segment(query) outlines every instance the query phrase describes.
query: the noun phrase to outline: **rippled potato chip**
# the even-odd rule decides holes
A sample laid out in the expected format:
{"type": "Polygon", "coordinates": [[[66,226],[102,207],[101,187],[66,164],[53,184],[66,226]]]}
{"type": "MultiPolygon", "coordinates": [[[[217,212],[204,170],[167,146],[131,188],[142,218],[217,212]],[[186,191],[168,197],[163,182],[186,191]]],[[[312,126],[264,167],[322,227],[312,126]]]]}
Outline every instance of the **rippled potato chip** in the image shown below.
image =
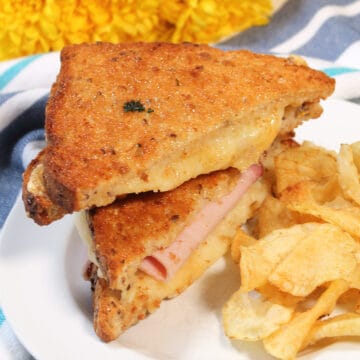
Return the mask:
{"type": "Polygon", "coordinates": [[[286,323],[290,320],[294,310],[293,308],[273,303],[261,297],[261,294],[254,294],[242,293],[240,290],[235,292],[224,306],[222,311],[225,333],[229,338],[250,341],[254,341],[263,339],[278,329],[282,324],[286,323]]]}
{"type": "Polygon", "coordinates": [[[281,290],[296,296],[306,296],[313,292],[317,287],[329,281],[340,279],[344,279],[349,283],[351,287],[360,289],[360,279],[354,278],[354,274],[360,266],[360,243],[356,241],[348,234],[337,227],[330,224],[317,224],[297,225],[308,227],[311,225],[311,230],[306,237],[301,239],[287,256],[278,264],[269,277],[269,282],[277,287],[281,290]]]}
{"type": "Polygon", "coordinates": [[[301,147],[289,149],[278,155],[275,159],[276,188],[279,195],[286,188],[291,187],[300,182],[312,182],[316,189],[315,194],[320,200],[324,193],[327,200],[331,196],[335,196],[338,191],[338,186],[337,177],[334,177],[337,171],[336,155],[335,153],[316,146],[306,141],[301,147]]]}
{"type": "Polygon", "coordinates": [[[288,149],[292,148],[296,148],[300,146],[292,137],[286,137],[284,138],[279,138],[275,140],[270,149],[270,150],[266,151],[261,159],[261,162],[264,168],[264,172],[262,177],[268,185],[270,190],[272,190],[274,186],[276,181],[275,170],[275,165],[274,158],[282,152],[288,149]]]}
{"type": "Polygon", "coordinates": [[[232,258],[233,259],[235,263],[239,263],[241,255],[240,248],[240,246],[248,246],[256,244],[257,240],[248,234],[242,229],[240,227],[237,232],[235,236],[232,241],[230,251],[232,258]]]}
{"type": "Polygon", "coordinates": [[[330,283],[329,287],[325,290],[312,308],[307,311],[295,314],[291,320],[291,321],[285,324],[278,330],[273,333],[263,340],[264,346],[268,353],[280,359],[293,359],[302,347],[305,340],[314,323],[322,316],[330,313],[334,309],[338,297],[343,293],[348,290],[348,286],[346,282],[342,280],[337,280],[330,283]]]}
{"type": "Polygon", "coordinates": [[[306,346],[314,344],[319,341],[325,338],[349,336],[360,336],[360,314],[352,313],[346,313],[329,318],[325,320],[318,320],[313,326],[309,334],[303,343],[302,348],[305,348],[306,346]]]}
{"type": "Polygon", "coordinates": [[[241,254],[240,264],[241,282],[241,290],[244,292],[250,291],[266,284],[269,277],[276,267],[295,247],[302,239],[306,237],[309,231],[305,226],[297,225],[287,229],[279,229],[274,231],[260,240],[254,245],[245,247],[241,246],[240,250],[241,254]]]}
{"type": "Polygon", "coordinates": [[[342,305],[344,304],[347,305],[352,305],[352,310],[350,311],[356,311],[356,305],[357,303],[360,299],[360,290],[358,289],[353,289],[350,289],[345,293],[338,299],[338,303],[342,305]]]}
{"type": "Polygon", "coordinates": [[[308,183],[300,183],[291,189],[288,189],[284,191],[281,197],[282,201],[286,202],[288,208],[303,214],[311,215],[321,220],[338,226],[351,235],[359,239],[360,237],[360,208],[354,205],[350,202],[341,197],[337,197],[331,201],[320,204],[315,201],[311,194],[308,183]]]}
{"type": "Polygon", "coordinates": [[[352,147],[346,144],[342,144],[337,158],[339,177],[339,183],[341,187],[346,198],[353,201],[359,205],[360,205],[360,182],[358,169],[355,164],[353,154],[352,147]]]}
{"type": "Polygon", "coordinates": [[[360,314],[360,296],[355,305],[355,312],[360,314]]]}
{"type": "Polygon", "coordinates": [[[308,222],[316,222],[317,218],[313,216],[305,214],[300,213],[295,211],[291,211],[286,205],[286,203],[270,195],[269,194],[256,214],[257,220],[256,226],[254,230],[257,236],[261,238],[269,234],[274,230],[282,228],[287,228],[292,226],[296,224],[300,224],[308,222]]]}
{"type": "Polygon", "coordinates": [[[360,173],[360,141],[358,142],[354,142],[356,143],[351,144],[351,148],[353,153],[353,157],[355,165],[356,166],[359,173],[360,173]]]}
{"type": "Polygon", "coordinates": [[[304,297],[297,297],[282,291],[273,285],[269,283],[266,283],[266,284],[258,288],[257,289],[258,292],[266,299],[270,301],[275,304],[279,304],[284,306],[289,307],[295,308],[297,304],[304,300],[304,297]]]}

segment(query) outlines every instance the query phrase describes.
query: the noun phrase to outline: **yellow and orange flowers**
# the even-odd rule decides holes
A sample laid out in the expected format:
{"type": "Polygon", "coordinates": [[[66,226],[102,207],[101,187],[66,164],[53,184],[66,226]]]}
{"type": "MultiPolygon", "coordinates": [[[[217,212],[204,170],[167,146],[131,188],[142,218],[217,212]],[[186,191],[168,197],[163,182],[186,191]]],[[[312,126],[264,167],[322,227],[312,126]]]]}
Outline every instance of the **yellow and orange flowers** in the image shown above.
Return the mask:
{"type": "Polygon", "coordinates": [[[188,41],[205,43],[213,42],[254,25],[262,25],[267,23],[272,10],[271,0],[176,0],[172,1],[160,0],[97,0],[93,1],[75,0],[2,0],[0,4],[0,60],[31,54],[61,49],[66,44],[74,43],[100,41],[122,42],[127,41],[166,41],[177,42],[188,41]]]}

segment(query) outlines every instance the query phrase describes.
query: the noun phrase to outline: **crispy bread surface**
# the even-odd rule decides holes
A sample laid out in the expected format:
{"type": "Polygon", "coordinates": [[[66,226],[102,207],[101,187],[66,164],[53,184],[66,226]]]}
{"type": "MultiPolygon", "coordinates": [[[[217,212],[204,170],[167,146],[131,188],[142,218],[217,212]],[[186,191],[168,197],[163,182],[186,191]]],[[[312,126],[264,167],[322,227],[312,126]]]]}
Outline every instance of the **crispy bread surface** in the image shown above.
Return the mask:
{"type": "Polygon", "coordinates": [[[89,222],[93,235],[93,249],[101,271],[108,281],[111,288],[125,290],[134,280],[134,276],[142,260],[156,251],[170,245],[185,226],[189,224],[194,216],[209,201],[213,201],[230,192],[239,178],[240,174],[238,170],[231,168],[227,170],[214,172],[208,175],[202,175],[185,183],[173,190],[161,193],[145,193],[127,197],[105,207],[89,210],[89,222]]]}
{"type": "Polygon", "coordinates": [[[242,170],[257,162],[263,151],[267,149],[279,132],[289,131],[303,120],[320,115],[319,100],[330,95],[334,88],[334,81],[324,74],[290,60],[243,51],[223,51],[206,45],[153,43],[136,43],[122,44],[99,43],[68,46],[61,53],[61,71],[52,89],[46,112],[46,132],[48,144],[44,156],[44,177],[47,193],[54,203],[64,208],[66,212],[112,203],[117,195],[150,191],[167,191],[198,175],[232,167],[242,170]],[[125,111],[124,107],[128,101],[140,101],[145,111],[125,111]],[[282,119],[289,111],[294,120],[290,127],[282,126],[282,119]]]}
{"type": "Polygon", "coordinates": [[[105,341],[110,341],[115,339],[128,328],[157,309],[163,299],[171,298],[178,295],[195,281],[214,263],[225,254],[238,227],[251,217],[262,202],[266,195],[266,186],[260,182],[256,182],[249,190],[238,204],[216,228],[212,234],[194,251],[187,261],[169,282],[160,282],[138,270],[133,276],[131,284],[123,291],[111,289],[108,282],[103,278],[95,276],[94,307],[94,328],[99,337],[105,341]]]}
{"type": "Polygon", "coordinates": [[[44,150],[42,150],[35,159],[33,159],[23,174],[22,197],[27,215],[32,218],[37,223],[41,225],[47,225],[56,220],[64,216],[66,212],[63,208],[53,203],[46,193],[43,181],[43,164],[44,150]]]}

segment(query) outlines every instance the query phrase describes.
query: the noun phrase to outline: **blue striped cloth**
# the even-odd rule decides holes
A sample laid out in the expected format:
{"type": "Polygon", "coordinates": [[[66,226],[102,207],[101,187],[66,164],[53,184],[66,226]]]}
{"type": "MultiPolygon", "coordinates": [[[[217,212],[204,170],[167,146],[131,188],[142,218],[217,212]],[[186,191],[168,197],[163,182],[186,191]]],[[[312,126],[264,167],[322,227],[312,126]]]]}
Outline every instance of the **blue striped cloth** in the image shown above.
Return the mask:
{"type": "MultiPolygon", "coordinates": [[[[288,0],[273,17],[268,26],[252,28],[225,41],[219,45],[228,48],[247,48],[253,51],[280,54],[296,53],[304,56],[311,66],[322,70],[337,80],[336,97],[360,103],[360,1],[342,0],[288,0]]],[[[0,230],[16,199],[21,187],[21,174],[28,163],[44,145],[44,111],[50,87],[55,78],[59,68],[58,53],[49,53],[0,63],[0,205],[0,230]]],[[[24,349],[13,333],[0,309],[0,359],[32,359],[31,355],[24,349]]]]}

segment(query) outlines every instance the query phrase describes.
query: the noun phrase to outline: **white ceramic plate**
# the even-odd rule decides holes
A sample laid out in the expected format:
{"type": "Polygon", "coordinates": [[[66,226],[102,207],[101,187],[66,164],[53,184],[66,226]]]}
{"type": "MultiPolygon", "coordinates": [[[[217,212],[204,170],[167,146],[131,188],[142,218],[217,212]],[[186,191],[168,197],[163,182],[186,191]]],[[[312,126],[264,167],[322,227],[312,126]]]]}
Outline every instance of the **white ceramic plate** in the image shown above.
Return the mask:
{"type": "MultiPolygon", "coordinates": [[[[86,257],[86,251],[79,238],[73,225],[71,215],[47,227],[39,227],[26,217],[19,198],[3,229],[0,244],[0,278],[1,304],[7,318],[16,334],[25,346],[38,360],[61,359],[200,359],[271,359],[263,350],[261,343],[230,342],[223,334],[220,312],[221,306],[239,286],[237,268],[227,259],[221,259],[206,273],[204,277],[176,299],[163,302],[160,309],[154,314],[125,333],[120,339],[109,344],[102,343],[93,332],[91,318],[91,298],[89,284],[82,279],[82,272],[86,257]]],[[[309,139],[321,145],[337,150],[340,143],[360,140],[360,106],[337,100],[330,100],[325,103],[325,112],[321,119],[306,123],[298,132],[298,139],[309,139]]],[[[302,356],[303,359],[354,359],[359,357],[360,342],[343,341],[302,356]]]]}

